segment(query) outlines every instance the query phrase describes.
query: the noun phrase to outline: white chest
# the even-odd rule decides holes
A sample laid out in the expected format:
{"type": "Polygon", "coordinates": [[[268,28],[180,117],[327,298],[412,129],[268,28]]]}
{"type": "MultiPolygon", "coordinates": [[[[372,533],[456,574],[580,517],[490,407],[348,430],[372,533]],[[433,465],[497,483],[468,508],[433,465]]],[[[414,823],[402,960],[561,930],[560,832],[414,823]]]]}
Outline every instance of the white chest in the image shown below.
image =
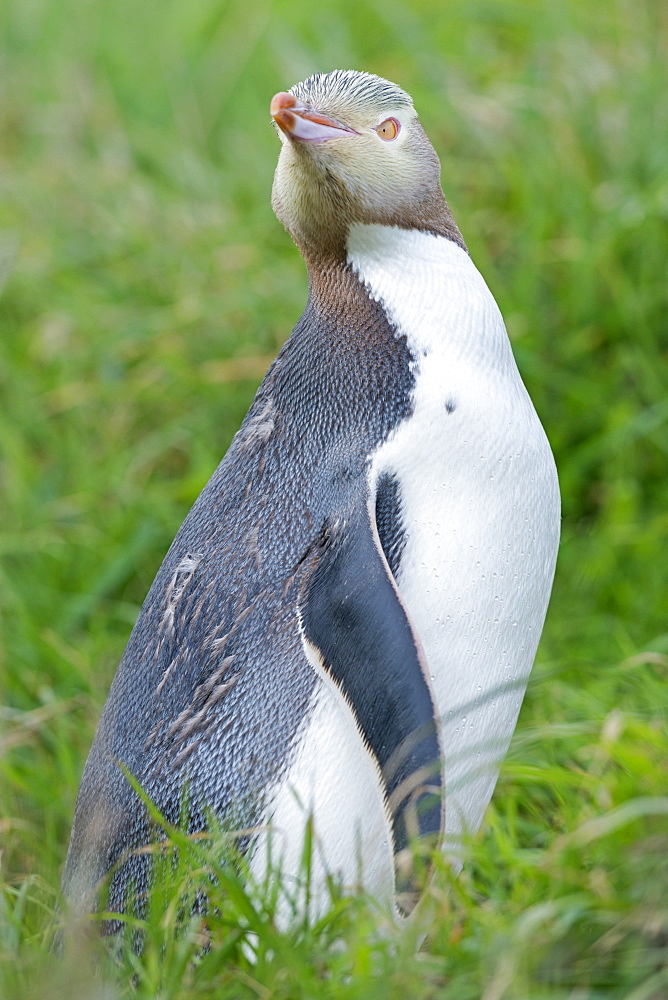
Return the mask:
{"type": "Polygon", "coordinates": [[[550,447],[515,365],[505,328],[494,299],[466,253],[446,238],[378,226],[356,226],[349,239],[349,260],[374,297],[381,301],[399,334],[404,334],[415,360],[414,410],[377,454],[372,471],[372,487],[382,473],[391,473],[399,479],[406,541],[396,581],[425,652],[442,727],[446,791],[446,837],[454,845],[462,830],[476,830],[494,788],[499,764],[511,737],[542,628],[552,582],[559,535],[559,497],[556,473],[550,447]]]}

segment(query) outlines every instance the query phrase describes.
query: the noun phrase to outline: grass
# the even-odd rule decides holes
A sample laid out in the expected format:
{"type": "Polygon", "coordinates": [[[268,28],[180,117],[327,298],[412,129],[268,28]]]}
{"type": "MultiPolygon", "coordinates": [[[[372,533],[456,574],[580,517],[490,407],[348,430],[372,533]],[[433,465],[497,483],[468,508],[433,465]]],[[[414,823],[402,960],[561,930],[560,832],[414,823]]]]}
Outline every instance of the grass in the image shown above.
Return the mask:
{"type": "Polygon", "coordinates": [[[314,5],[227,2],[10,0],[2,6],[0,141],[0,393],[0,613],[0,996],[90,998],[456,998],[460,1000],[657,1000],[668,995],[666,671],[668,667],[666,543],[668,289],[665,261],[668,238],[668,25],[664,6],[651,1],[427,0],[330,0],[314,5]],[[267,112],[269,97],[314,70],[366,68],[395,80],[411,92],[443,162],[443,184],[470,249],[504,311],[520,367],[554,447],[563,491],[563,540],[553,599],[520,723],[486,822],[457,881],[442,866],[414,922],[400,934],[368,899],[338,899],[326,920],[282,933],[274,925],[275,898],[219,870],[207,952],[200,923],[177,920],[189,893],[211,878],[213,850],[190,846],[191,877],[178,865],[155,900],[141,959],[126,949],[90,965],[86,944],[57,960],[48,949],[58,917],[58,888],[79,777],[106,692],[142,599],[179,524],[226,448],[272,355],[293,326],[306,298],[303,265],[268,207],[277,147],[267,112]]]}

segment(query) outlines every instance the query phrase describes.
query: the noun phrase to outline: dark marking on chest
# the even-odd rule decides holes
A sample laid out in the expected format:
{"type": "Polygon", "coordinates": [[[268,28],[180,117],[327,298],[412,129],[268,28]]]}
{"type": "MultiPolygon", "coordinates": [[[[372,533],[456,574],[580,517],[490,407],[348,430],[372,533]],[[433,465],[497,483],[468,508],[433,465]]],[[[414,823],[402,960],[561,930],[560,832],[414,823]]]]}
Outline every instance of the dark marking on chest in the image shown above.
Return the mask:
{"type": "Polygon", "coordinates": [[[406,535],[402,519],[400,482],[397,477],[391,473],[384,473],[379,478],[377,485],[375,510],[376,524],[381,545],[392,575],[396,579],[406,542],[406,535]]]}

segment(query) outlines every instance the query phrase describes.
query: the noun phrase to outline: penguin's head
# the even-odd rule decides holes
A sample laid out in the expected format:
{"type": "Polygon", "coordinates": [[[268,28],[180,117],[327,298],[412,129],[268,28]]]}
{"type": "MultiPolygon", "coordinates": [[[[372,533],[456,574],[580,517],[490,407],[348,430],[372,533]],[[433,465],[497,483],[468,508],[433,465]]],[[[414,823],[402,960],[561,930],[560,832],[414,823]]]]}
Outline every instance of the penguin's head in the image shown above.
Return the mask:
{"type": "Polygon", "coordinates": [[[307,258],[344,257],[348,231],[354,223],[376,223],[441,233],[464,245],[441,191],[439,160],[419,121],[410,96],[394,84],[368,73],[337,70],[327,74],[316,74],[286,92],[277,93],[271,103],[271,113],[283,143],[274,181],[272,203],[275,213],[307,258]]]}

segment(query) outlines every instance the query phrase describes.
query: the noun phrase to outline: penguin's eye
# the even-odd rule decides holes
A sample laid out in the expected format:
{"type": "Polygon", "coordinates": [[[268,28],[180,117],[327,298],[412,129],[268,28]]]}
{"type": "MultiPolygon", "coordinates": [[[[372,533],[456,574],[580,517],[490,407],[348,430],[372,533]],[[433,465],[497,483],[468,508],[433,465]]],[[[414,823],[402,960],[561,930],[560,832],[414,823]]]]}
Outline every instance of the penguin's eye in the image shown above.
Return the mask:
{"type": "Polygon", "coordinates": [[[375,130],[380,137],[381,138],[386,141],[390,141],[396,138],[400,130],[400,124],[395,118],[389,118],[376,126],[375,130]]]}

